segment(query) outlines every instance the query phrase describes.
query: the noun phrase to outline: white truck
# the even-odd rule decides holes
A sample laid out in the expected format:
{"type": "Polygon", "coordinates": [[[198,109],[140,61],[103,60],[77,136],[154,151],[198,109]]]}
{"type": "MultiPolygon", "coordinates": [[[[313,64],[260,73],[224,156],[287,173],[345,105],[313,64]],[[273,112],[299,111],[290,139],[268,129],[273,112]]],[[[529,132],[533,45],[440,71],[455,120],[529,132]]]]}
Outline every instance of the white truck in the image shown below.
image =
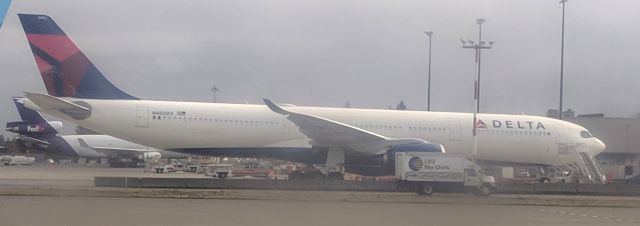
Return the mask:
{"type": "Polygon", "coordinates": [[[465,158],[449,156],[442,153],[416,152],[400,152],[396,154],[396,164],[395,171],[396,177],[400,182],[414,186],[418,194],[423,195],[432,195],[435,189],[439,189],[453,191],[471,191],[475,194],[481,196],[488,196],[495,187],[495,181],[494,177],[485,175],[480,171],[478,166],[465,158]]]}
{"type": "Polygon", "coordinates": [[[24,165],[29,166],[33,165],[35,161],[35,157],[21,156],[15,156],[4,155],[0,156],[0,163],[7,166],[12,165],[10,166],[19,165],[24,165]]]}
{"type": "Polygon", "coordinates": [[[220,179],[224,179],[228,177],[232,176],[232,168],[233,166],[229,164],[213,164],[206,166],[206,168],[205,173],[204,171],[205,176],[211,176],[215,178],[216,177],[220,179]]]}

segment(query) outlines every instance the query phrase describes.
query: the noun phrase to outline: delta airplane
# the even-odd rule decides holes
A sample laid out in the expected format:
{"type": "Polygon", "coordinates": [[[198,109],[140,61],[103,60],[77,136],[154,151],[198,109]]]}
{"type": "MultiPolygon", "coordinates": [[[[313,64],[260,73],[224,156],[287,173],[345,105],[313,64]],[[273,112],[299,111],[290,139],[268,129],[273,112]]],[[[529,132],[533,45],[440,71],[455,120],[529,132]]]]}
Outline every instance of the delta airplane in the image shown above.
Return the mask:
{"type": "Polygon", "coordinates": [[[593,157],[604,150],[605,145],[581,126],[564,121],[543,117],[523,115],[479,114],[477,122],[473,122],[472,114],[465,113],[410,111],[315,107],[303,107],[288,105],[278,105],[265,99],[265,105],[184,102],[141,100],[120,90],[105,78],[102,74],[65,34],[49,16],[20,14],[20,19],[46,87],[49,94],[25,93],[30,102],[25,102],[27,107],[64,119],[93,130],[137,143],[167,150],[190,154],[236,157],[250,157],[279,159],[310,164],[324,164],[328,167],[342,165],[346,171],[366,175],[392,175],[394,153],[407,151],[442,152],[467,157],[471,155],[473,142],[472,126],[477,125],[477,160],[558,166],[576,163],[579,153],[593,157]]]}
{"type": "Polygon", "coordinates": [[[157,160],[162,157],[173,158],[182,158],[189,157],[186,155],[157,149],[133,143],[105,135],[58,135],[58,131],[62,129],[62,123],[58,121],[48,121],[37,112],[33,110],[24,107],[25,98],[15,97],[13,100],[20,116],[22,121],[7,123],[6,131],[16,133],[20,135],[17,139],[24,146],[38,150],[42,150],[56,156],[62,157],[99,158],[107,158],[111,160],[116,160],[129,159],[134,164],[141,161],[157,160]]]}

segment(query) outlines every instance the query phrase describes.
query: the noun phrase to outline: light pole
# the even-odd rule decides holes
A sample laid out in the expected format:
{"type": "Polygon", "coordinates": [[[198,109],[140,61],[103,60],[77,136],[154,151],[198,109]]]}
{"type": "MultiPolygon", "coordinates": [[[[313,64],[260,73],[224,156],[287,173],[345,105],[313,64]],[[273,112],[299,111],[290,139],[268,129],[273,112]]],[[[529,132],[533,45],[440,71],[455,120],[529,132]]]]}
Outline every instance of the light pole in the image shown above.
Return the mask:
{"type": "Polygon", "coordinates": [[[214,84],[210,91],[213,93],[213,103],[216,103],[216,93],[220,91],[219,90],[214,84]]]}
{"type": "Polygon", "coordinates": [[[428,61],[428,88],[427,107],[427,111],[429,111],[431,110],[430,106],[430,102],[431,84],[431,62],[432,42],[432,37],[433,31],[425,31],[427,32],[423,32],[428,36],[429,42],[428,61]]]}
{"type": "Polygon", "coordinates": [[[476,101],[476,112],[479,113],[480,111],[480,88],[481,66],[481,49],[491,49],[494,42],[490,40],[487,44],[485,41],[482,41],[482,25],[485,21],[483,18],[475,20],[478,25],[479,31],[478,39],[477,43],[470,40],[466,41],[461,38],[462,45],[463,43],[463,48],[474,49],[475,51],[476,73],[477,73],[476,77],[476,81],[474,97],[476,101]]]}
{"type": "Polygon", "coordinates": [[[568,1],[569,0],[560,0],[560,2],[558,2],[562,4],[562,21],[561,42],[561,49],[560,70],[560,83],[559,104],[559,113],[558,118],[562,120],[563,110],[563,72],[564,56],[564,52],[565,20],[565,6],[568,1]]]}
{"type": "Polygon", "coordinates": [[[471,49],[475,49],[476,74],[476,78],[474,82],[474,88],[475,110],[473,113],[473,146],[472,161],[475,162],[477,151],[477,129],[478,123],[477,118],[477,114],[480,110],[480,86],[481,64],[481,49],[491,49],[494,42],[489,40],[488,44],[482,41],[482,24],[486,21],[481,18],[476,20],[479,27],[479,34],[477,43],[470,40],[466,41],[462,39],[463,48],[471,49]]]}

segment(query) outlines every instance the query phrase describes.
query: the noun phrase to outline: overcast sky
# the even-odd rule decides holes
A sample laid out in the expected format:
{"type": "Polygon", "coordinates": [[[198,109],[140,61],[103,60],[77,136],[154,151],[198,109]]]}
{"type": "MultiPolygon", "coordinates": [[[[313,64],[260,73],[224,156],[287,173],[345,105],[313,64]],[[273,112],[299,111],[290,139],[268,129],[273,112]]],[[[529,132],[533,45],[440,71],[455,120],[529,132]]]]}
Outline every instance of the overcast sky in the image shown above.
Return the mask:
{"type": "MultiPolygon", "coordinates": [[[[341,106],[348,100],[354,108],[385,108],[402,100],[413,110],[426,110],[427,64],[427,39],[423,31],[433,30],[432,73],[432,109],[443,111],[472,112],[473,108],[472,89],[475,68],[473,51],[461,48],[460,38],[477,39],[476,18],[486,18],[482,39],[496,41],[493,49],[483,52],[481,107],[482,112],[544,115],[549,108],[558,108],[560,56],[561,6],[557,0],[461,0],[371,1],[322,0],[312,1],[286,0],[227,1],[207,0],[173,1],[141,0],[62,0],[50,1],[21,0],[13,2],[0,33],[0,64],[2,80],[0,94],[0,122],[19,119],[10,98],[26,91],[46,92],[16,13],[38,13],[50,15],[109,79],[126,92],[143,99],[164,100],[211,101],[213,83],[219,88],[218,101],[235,103],[260,103],[261,98],[267,97],[279,102],[313,106],[341,106]]],[[[640,62],[640,32],[638,28],[640,0],[574,0],[567,3],[566,20],[565,76],[565,107],[580,113],[601,112],[613,117],[634,117],[640,110],[640,62]]]]}

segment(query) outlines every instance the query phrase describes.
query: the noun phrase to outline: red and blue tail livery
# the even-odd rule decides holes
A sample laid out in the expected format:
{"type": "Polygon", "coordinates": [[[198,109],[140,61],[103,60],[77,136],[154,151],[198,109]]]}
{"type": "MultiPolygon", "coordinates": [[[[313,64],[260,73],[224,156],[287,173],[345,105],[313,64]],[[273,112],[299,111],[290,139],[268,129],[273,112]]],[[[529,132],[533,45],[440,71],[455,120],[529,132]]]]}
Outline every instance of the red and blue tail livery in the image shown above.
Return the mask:
{"type": "Polygon", "coordinates": [[[124,92],[111,83],[95,66],[64,32],[59,27],[50,17],[45,15],[19,14],[19,17],[26,35],[36,62],[48,92],[51,95],[59,97],[69,97],[93,99],[139,99],[124,92]]]}

